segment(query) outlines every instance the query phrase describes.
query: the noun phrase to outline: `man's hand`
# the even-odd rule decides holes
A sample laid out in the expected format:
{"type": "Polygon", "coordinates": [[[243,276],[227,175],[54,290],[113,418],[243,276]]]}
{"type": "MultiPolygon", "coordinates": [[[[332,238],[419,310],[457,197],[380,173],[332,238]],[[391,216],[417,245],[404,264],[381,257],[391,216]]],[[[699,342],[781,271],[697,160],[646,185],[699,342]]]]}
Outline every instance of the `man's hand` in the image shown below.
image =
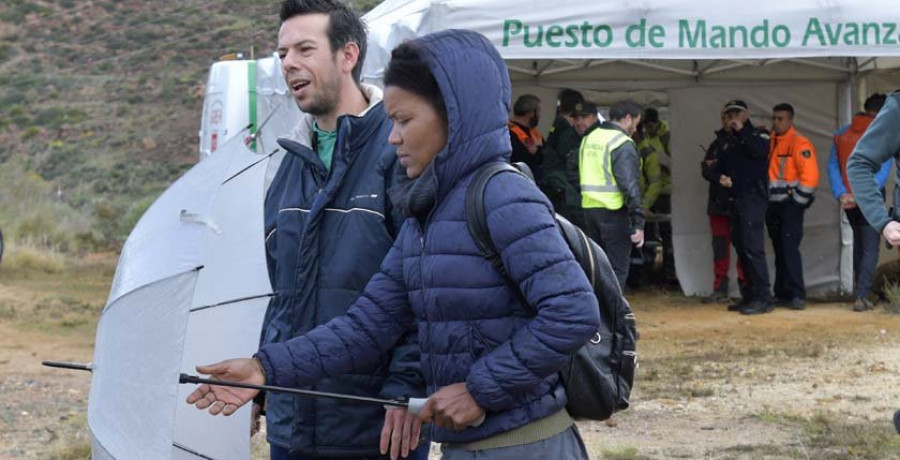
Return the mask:
{"type": "Polygon", "coordinates": [[[893,246],[897,246],[900,245],[900,222],[895,221],[891,221],[883,228],[882,233],[883,237],[893,246]]]}
{"type": "Polygon", "coordinates": [[[633,234],[630,237],[631,242],[635,244],[639,249],[643,247],[644,241],[644,230],[635,230],[633,234]]]}
{"type": "MultiPolygon", "coordinates": [[[[187,397],[187,403],[195,405],[198,409],[203,410],[209,407],[209,413],[213,415],[223,414],[227,416],[233,414],[240,407],[253,399],[259,392],[258,390],[202,384],[187,397]]],[[[243,358],[223,361],[219,363],[205,366],[197,366],[197,372],[209,375],[213,379],[260,385],[265,384],[265,376],[259,361],[253,358],[243,358]]]]}
{"type": "Polygon", "coordinates": [[[465,382],[461,382],[444,387],[439,390],[430,397],[420,416],[424,422],[433,422],[439,427],[461,431],[480,419],[484,414],[484,410],[479,407],[467,390],[465,382]]]}
{"type": "Polygon", "coordinates": [[[728,176],[724,175],[720,175],[719,180],[719,184],[723,187],[727,188],[731,188],[733,186],[733,182],[731,178],[728,176]]]}
{"type": "Polygon", "coordinates": [[[390,456],[392,460],[397,460],[399,456],[403,458],[407,458],[410,452],[415,450],[418,446],[421,430],[422,421],[414,414],[408,412],[407,410],[399,408],[390,408],[386,410],[385,418],[380,440],[380,453],[385,456],[390,448],[390,456]]]}
{"type": "Polygon", "coordinates": [[[848,210],[857,207],[856,201],[854,195],[851,193],[846,193],[840,196],[840,202],[842,209],[848,210]]]}

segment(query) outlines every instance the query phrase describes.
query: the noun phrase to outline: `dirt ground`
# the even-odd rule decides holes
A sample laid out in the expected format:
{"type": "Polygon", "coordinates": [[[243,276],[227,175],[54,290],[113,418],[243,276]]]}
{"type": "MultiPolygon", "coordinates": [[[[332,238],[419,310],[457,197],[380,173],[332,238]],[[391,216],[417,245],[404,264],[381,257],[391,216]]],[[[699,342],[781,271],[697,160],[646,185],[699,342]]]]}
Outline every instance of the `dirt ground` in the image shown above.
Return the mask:
{"type": "MultiPolygon", "coordinates": [[[[631,295],[640,331],[639,364],[631,408],[608,422],[578,422],[593,459],[735,458],[740,459],[900,458],[900,437],[893,430],[890,419],[900,403],[900,316],[881,312],[854,313],[844,304],[810,303],[806,311],[777,310],[771,314],[752,317],[726,312],[724,304],[706,304],[674,294],[656,292],[631,295]]],[[[53,370],[41,367],[40,360],[91,361],[93,328],[111,279],[110,267],[53,274],[28,274],[0,272],[0,459],[38,458],[74,459],[89,456],[86,413],[90,376],[82,372],[53,370]]],[[[258,440],[254,457],[265,458],[265,444],[258,440]]]]}

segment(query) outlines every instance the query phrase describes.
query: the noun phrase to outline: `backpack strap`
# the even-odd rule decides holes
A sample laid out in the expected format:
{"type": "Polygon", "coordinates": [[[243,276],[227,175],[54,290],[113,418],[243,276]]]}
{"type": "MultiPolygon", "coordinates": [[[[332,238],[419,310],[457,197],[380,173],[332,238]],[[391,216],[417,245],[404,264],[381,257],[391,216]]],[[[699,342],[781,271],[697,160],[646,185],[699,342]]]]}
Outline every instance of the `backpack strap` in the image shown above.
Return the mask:
{"type": "Polygon", "coordinates": [[[481,167],[476,171],[475,176],[468,186],[466,193],[466,216],[467,226],[482,256],[488,260],[501,275],[507,284],[513,291],[522,305],[532,315],[538,314],[530,305],[518,286],[510,277],[508,272],[503,264],[501,257],[494,245],[491,237],[484,205],[484,195],[486,187],[491,178],[500,173],[509,172],[532,178],[530,169],[522,163],[518,163],[514,166],[504,162],[492,162],[481,167]],[[519,170],[523,166],[525,171],[519,170]]]}

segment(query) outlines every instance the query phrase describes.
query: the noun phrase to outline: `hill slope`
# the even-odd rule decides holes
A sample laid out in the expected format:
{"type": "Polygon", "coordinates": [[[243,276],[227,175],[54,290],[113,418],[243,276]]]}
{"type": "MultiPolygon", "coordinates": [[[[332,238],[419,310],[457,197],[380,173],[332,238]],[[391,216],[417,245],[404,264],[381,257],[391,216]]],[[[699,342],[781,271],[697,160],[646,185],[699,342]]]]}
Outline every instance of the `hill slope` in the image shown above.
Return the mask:
{"type": "MultiPolygon", "coordinates": [[[[263,56],[273,53],[278,24],[278,1],[222,0],[184,0],[168,2],[146,2],[131,0],[8,0],[0,3],[0,225],[8,239],[27,241],[64,250],[117,249],[146,206],[177,177],[196,162],[204,85],[209,67],[219,56],[233,52],[263,56]]],[[[365,10],[378,2],[358,1],[355,6],[365,10]]]]}

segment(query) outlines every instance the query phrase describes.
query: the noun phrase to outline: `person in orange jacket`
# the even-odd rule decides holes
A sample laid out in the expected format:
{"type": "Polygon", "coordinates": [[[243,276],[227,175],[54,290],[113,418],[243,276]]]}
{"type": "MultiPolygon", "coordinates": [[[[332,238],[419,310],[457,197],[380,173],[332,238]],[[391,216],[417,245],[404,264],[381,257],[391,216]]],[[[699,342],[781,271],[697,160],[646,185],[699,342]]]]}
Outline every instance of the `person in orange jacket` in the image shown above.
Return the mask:
{"type": "MultiPolygon", "coordinates": [[[[858,142],[883,106],[887,98],[885,94],[875,93],[864,102],[864,112],[857,113],[852,119],[852,123],[843,127],[835,134],[828,165],[828,174],[833,195],[840,204],[852,230],[853,237],[854,311],[860,312],[874,309],[874,304],[869,298],[872,292],[872,286],[879,255],[880,234],[868,222],[856,202],[846,169],[848,161],[858,142]]],[[[885,184],[889,177],[893,161],[888,159],[875,176],[881,195],[885,195],[885,184]]]]}
{"type": "Polygon", "coordinates": [[[794,109],[789,103],[777,104],[773,109],[769,164],[769,205],[766,218],[766,224],[775,255],[776,270],[774,287],[775,305],[797,310],[804,310],[806,296],[800,247],[803,235],[803,225],[805,210],[812,204],[819,181],[819,173],[815,149],[809,140],[797,132],[794,126],[794,109]]]}

